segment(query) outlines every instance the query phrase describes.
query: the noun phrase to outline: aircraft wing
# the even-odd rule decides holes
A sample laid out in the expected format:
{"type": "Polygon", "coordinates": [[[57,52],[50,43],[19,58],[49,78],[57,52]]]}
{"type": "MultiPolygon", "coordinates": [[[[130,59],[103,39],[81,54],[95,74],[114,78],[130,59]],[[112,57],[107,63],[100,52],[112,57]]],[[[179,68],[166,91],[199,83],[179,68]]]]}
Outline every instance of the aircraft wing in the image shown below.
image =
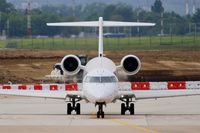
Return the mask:
{"type": "Polygon", "coordinates": [[[69,97],[74,97],[74,96],[79,98],[84,98],[82,93],[82,89],[81,84],[17,84],[15,85],[0,85],[0,94],[9,95],[23,96],[34,97],[48,98],[57,99],[65,99],[69,97]]]}
{"type": "Polygon", "coordinates": [[[200,95],[200,83],[199,81],[193,82],[184,82],[180,81],[182,82],[125,82],[119,83],[120,88],[119,91],[118,95],[118,99],[126,97],[129,98],[135,98],[136,100],[147,99],[153,99],[170,97],[189,96],[196,95],[200,95]]]}

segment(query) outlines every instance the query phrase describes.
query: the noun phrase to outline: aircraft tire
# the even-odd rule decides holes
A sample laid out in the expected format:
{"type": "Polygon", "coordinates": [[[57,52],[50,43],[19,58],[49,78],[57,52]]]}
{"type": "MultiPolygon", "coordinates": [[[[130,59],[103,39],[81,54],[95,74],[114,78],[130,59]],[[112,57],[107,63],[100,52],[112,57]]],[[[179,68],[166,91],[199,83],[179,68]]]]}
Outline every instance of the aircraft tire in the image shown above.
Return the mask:
{"type": "Polygon", "coordinates": [[[121,106],[121,115],[125,115],[126,108],[124,103],[122,103],[121,106]]]}
{"type": "Polygon", "coordinates": [[[130,110],[130,115],[134,115],[135,114],[134,109],[134,104],[132,102],[130,105],[129,112],[130,110]]]}
{"type": "Polygon", "coordinates": [[[77,103],[76,107],[76,111],[77,115],[80,115],[80,111],[81,107],[80,103],[77,103]]]}
{"type": "Polygon", "coordinates": [[[71,103],[68,103],[67,106],[67,115],[71,115],[72,109],[71,103]]]}
{"type": "Polygon", "coordinates": [[[101,118],[104,118],[104,112],[101,112],[101,118]]]}
{"type": "Polygon", "coordinates": [[[97,114],[97,118],[100,118],[100,111],[98,111],[97,114]]]}

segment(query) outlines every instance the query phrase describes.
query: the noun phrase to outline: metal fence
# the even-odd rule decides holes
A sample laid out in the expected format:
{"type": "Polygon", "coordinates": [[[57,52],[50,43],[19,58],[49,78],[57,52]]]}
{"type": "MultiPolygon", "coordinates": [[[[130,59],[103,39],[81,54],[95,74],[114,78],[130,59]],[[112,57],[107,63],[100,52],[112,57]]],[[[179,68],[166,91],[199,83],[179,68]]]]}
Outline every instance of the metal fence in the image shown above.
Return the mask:
{"type": "MultiPolygon", "coordinates": [[[[125,33],[125,36],[105,37],[104,40],[104,46],[106,50],[121,50],[144,49],[156,49],[191,48],[200,48],[200,24],[194,24],[190,23],[184,25],[184,28],[180,28],[178,24],[169,24],[164,28],[162,30],[159,26],[150,28],[139,28],[141,29],[135,28],[105,28],[104,33],[125,33]],[[157,31],[153,31],[157,29],[157,31]],[[159,30],[162,32],[158,32],[159,30]],[[159,33],[164,32],[161,34],[159,33]]],[[[6,40],[0,40],[0,48],[8,48],[31,49],[73,49],[77,50],[97,49],[98,39],[97,35],[99,30],[93,29],[87,29],[89,28],[83,30],[84,35],[80,36],[62,37],[55,36],[57,37],[37,37],[37,36],[30,38],[9,38],[6,40]]]]}
{"type": "MultiPolygon", "coordinates": [[[[196,36],[176,36],[172,35],[174,36],[142,36],[136,37],[116,38],[105,38],[104,41],[104,46],[106,50],[128,50],[133,48],[136,49],[152,49],[179,48],[195,48],[200,47],[200,36],[194,35],[196,36]]],[[[0,48],[9,48],[30,49],[73,49],[77,50],[82,49],[97,49],[98,43],[98,38],[42,38],[44,39],[29,38],[11,39],[11,38],[6,40],[0,41],[0,48]]]]}

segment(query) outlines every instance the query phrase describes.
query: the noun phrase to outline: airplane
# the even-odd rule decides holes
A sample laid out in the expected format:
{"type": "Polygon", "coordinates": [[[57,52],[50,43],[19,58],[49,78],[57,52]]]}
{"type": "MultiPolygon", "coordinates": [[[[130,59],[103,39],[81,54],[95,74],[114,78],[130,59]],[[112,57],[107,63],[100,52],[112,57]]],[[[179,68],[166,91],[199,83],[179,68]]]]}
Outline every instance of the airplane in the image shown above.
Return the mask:
{"type": "Polygon", "coordinates": [[[119,82],[118,78],[116,75],[117,70],[121,69],[128,75],[134,75],[140,71],[141,65],[141,61],[137,56],[133,55],[126,55],[121,61],[120,65],[117,66],[112,60],[104,56],[103,43],[103,27],[128,27],[151,26],[155,26],[155,23],[130,22],[108,21],[104,21],[103,17],[99,17],[99,21],[68,22],[51,23],[47,23],[48,26],[70,26],[75,27],[79,26],[84,27],[99,27],[99,34],[98,55],[94,58],[89,61],[85,66],[81,65],[80,59],[75,55],[67,55],[62,59],[61,63],[61,67],[65,74],[72,75],[77,74],[80,70],[84,70],[84,74],[82,83],[71,85],[70,89],[63,89],[67,86],[63,84],[22,85],[0,85],[0,94],[25,96],[40,97],[66,100],[67,104],[67,114],[71,115],[74,110],[78,116],[81,114],[81,108],[80,101],[83,100],[92,103],[96,106],[98,106],[97,114],[97,118],[104,118],[104,112],[103,107],[110,103],[114,103],[117,99],[118,100],[122,101],[121,106],[121,115],[125,115],[128,110],[131,116],[135,114],[134,100],[149,99],[153,99],[169,97],[183,96],[200,95],[200,86],[192,89],[182,89],[185,84],[176,85],[177,83],[170,84],[169,88],[172,87],[172,89],[168,89],[162,88],[159,82],[156,87],[154,86],[155,89],[145,89],[149,84],[144,84],[144,86],[138,86],[141,85],[136,83],[131,87],[135,87],[138,89],[131,89],[130,82],[127,87],[127,83],[119,82]],[[140,89],[143,87],[144,89],[140,89]]]}

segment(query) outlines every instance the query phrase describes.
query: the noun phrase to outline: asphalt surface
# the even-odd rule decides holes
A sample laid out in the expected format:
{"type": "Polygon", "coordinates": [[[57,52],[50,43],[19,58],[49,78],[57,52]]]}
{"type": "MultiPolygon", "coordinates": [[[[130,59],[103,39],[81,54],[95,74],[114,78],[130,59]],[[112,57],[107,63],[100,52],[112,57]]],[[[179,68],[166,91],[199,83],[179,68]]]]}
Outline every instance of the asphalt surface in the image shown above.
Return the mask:
{"type": "Polygon", "coordinates": [[[120,102],[113,104],[108,104],[104,111],[105,111],[105,119],[97,119],[96,114],[97,108],[92,104],[81,102],[82,111],[82,115],[79,116],[75,115],[70,116],[66,115],[66,104],[64,101],[51,99],[29,98],[24,97],[4,96],[0,96],[0,133],[42,133],[46,132],[51,133],[66,133],[75,132],[88,133],[93,132],[97,133],[108,132],[123,133],[121,132],[130,133],[196,133],[200,133],[200,96],[187,97],[169,98],[153,100],[142,100],[135,103],[136,110],[135,111],[136,115],[132,116],[128,115],[122,116],[120,114],[120,102]]]}

